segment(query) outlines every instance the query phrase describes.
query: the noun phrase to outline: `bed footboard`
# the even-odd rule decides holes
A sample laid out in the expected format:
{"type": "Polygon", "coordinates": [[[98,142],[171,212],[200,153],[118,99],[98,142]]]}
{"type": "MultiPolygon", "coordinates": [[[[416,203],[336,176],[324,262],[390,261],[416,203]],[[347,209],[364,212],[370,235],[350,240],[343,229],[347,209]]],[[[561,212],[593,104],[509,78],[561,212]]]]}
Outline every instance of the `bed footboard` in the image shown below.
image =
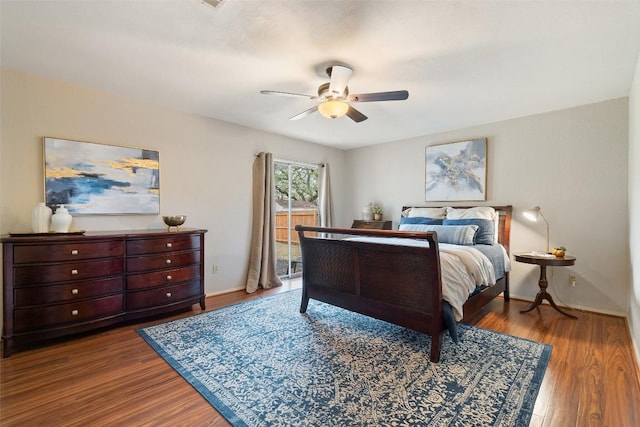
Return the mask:
{"type": "Polygon", "coordinates": [[[311,227],[297,225],[296,229],[299,233],[303,263],[303,284],[300,311],[305,313],[310,299],[314,299],[431,335],[432,339],[430,358],[431,362],[438,362],[440,357],[441,335],[445,328],[442,316],[442,291],[437,236],[432,232],[419,232],[413,233],[390,231],[311,227]],[[416,247],[381,244],[347,239],[321,237],[326,235],[394,237],[428,240],[429,247],[416,247]],[[320,237],[304,233],[321,232],[320,237]]]}

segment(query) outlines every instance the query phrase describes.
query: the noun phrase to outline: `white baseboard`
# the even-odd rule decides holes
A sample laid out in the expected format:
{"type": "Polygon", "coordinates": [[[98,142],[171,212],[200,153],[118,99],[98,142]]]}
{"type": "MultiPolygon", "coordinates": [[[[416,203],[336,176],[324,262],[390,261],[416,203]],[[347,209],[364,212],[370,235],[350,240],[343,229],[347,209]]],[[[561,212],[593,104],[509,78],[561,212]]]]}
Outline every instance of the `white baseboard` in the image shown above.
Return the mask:
{"type": "Polygon", "coordinates": [[[628,320],[627,323],[627,329],[629,333],[631,340],[632,345],[636,363],[638,370],[639,373],[640,371],[640,343],[634,340],[634,336],[631,332],[630,326],[628,320]]]}
{"type": "Polygon", "coordinates": [[[206,293],[205,296],[207,297],[220,295],[245,289],[244,285],[239,287],[235,288],[231,288],[220,291],[218,291],[210,293],[206,293]]]}
{"type": "MultiPolygon", "coordinates": [[[[553,295],[555,301],[557,305],[561,307],[565,306],[579,311],[586,311],[595,313],[627,318],[627,313],[623,312],[602,309],[598,308],[583,306],[572,304],[567,304],[563,302],[558,301],[555,297],[555,295],[553,295]]],[[[510,296],[515,299],[530,302],[534,301],[528,297],[523,297],[510,293],[510,296]]],[[[549,305],[548,301],[545,300],[541,303],[549,305]]]]}
{"type": "MultiPolygon", "coordinates": [[[[291,289],[301,287],[302,281],[302,276],[290,278],[281,278],[283,288],[287,288],[291,289]]],[[[240,287],[231,288],[223,290],[205,294],[206,297],[219,295],[237,291],[241,290],[245,290],[245,286],[238,286],[240,287]]]]}

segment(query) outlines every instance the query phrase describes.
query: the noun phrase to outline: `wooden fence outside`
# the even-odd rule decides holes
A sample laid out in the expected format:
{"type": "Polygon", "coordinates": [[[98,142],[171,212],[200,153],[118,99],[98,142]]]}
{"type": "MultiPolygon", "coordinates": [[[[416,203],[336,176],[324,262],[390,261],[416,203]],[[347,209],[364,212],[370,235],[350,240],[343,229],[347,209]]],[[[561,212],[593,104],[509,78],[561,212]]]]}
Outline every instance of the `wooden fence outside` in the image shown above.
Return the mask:
{"type": "MultiPolygon", "coordinates": [[[[301,225],[318,226],[318,212],[317,208],[312,210],[297,210],[291,212],[291,239],[292,243],[299,244],[298,234],[295,230],[295,226],[299,224],[301,225]]],[[[288,213],[285,211],[276,212],[276,242],[288,242],[288,229],[287,225],[288,221],[288,213]]],[[[316,235],[313,233],[309,233],[309,235],[316,235]]]]}

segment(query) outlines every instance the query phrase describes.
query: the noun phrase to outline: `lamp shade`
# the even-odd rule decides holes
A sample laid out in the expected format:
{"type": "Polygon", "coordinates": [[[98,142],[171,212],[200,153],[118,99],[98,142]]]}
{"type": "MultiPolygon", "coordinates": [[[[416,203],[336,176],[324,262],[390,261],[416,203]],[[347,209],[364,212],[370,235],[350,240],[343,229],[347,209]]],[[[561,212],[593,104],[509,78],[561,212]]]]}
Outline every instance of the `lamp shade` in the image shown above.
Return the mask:
{"type": "Polygon", "coordinates": [[[523,216],[530,221],[535,222],[537,222],[538,218],[540,214],[540,208],[541,207],[537,206],[523,212],[523,216]]]}
{"type": "Polygon", "coordinates": [[[318,105],[318,111],[324,116],[328,118],[336,118],[344,116],[347,112],[349,108],[349,104],[339,100],[328,100],[318,105]]]}
{"type": "Polygon", "coordinates": [[[546,253],[549,253],[549,224],[548,222],[542,213],[540,206],[536,206],[523,212],[523,216],[530,221],[537,222],[538,218],[542,218],[546,225],[546,253]]]}

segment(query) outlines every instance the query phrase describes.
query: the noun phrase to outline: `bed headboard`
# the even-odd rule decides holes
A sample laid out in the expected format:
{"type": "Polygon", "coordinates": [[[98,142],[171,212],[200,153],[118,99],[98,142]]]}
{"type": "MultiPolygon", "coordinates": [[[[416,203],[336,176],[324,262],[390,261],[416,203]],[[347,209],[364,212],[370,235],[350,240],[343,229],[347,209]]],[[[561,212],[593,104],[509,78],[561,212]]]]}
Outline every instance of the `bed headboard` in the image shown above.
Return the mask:
{"type": "MultiPolygon", "coordinates": [[[[506,205],[504,206],[490,206],[495,209],[499,216],[498,231],[498,242],[504,246],[508,254],[510,254],[510,250],[509,246],[510,240],[510,233],[512,210],[512,205],[506,205]]],[[[450,207],[461,209],[471,208],[476,206],[452,206],[450,207]]],[[[401,212],[402,212],[409,208],[418,207],[427,207],[425,206],[404,206],[401,212]]],[[[427,206],[430,207],[439,207],[437,206],[427,206]]]]}

